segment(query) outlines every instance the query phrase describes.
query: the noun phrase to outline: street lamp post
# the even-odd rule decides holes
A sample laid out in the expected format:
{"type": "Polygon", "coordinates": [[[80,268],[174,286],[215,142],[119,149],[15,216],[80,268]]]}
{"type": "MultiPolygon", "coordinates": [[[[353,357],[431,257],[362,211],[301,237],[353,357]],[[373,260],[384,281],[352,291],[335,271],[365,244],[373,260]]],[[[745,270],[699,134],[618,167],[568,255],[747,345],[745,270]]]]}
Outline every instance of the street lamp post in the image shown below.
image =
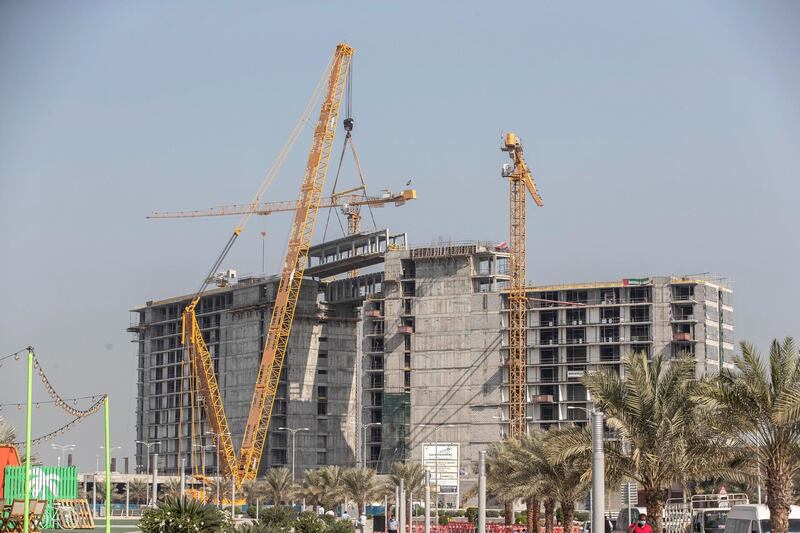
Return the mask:
{"type": "MultiPolygon", "coordinates": [[[[213,444],[206,445],[198,444],[194,444],[193,446],[202,450],[203,458],[202,456],[203,472],[203,481],[205,478],[206,473],[205,470],[205,454],[206,450],[212,449],[216,449],[216,445],[212,443],[213,444]]],[[[205,481],[202,482],[202,495],[204,503],[205,503],[206,494],[205,489],[206,486],[205,481]]]]}
{"type": "Polygon", "coordinates": [[[280,427],[277,429],[286,431],[291,433],[292,441],[292,452],[291,467],[292,481],[295,482],[295,454],[296,448],[295,443],[296,433],[302,431],[309,431],[309,428],[296,428],[280,427]]]}
{"type": "Polygon", "coordinates": [[[51,443],[51,448],[56,450],[60,450],[60,454],[58,458],[58,466],[60,467],[64,461],[64,452],[67,450],[74,450],[77,444],[58,445],[60,444],[51,443]]]}
{"type": "Polygon", "coordinates": [[[363,439],[362,464],[362,468],[367,468],[367,428],[374,426],[380,426],[383,424],[380,422],[369,422],[371,423],[359,424],[359,425],[363,431],[363,439]]]}
{"type": "Polygon", "coordinates": [[[155,441],[149,442],[137,440],[136,443],[141,444],[147,447],[147,468],[146,473],[150,473],[151,462],[150,461],[150,447],[161,444],[160,441],[155,441]]]}
{"type": "MultiPolygon", "coordinates": [[[[94,477],[93,492],[93,514],[97,515],[97,511],[96,506],[97,505],[96,496],[97,478],[99,474],[99,460],[100,454],[96,454],[96,469],[94,477]]],[[[108,451],[111,452],[116,449],[121,449],[121,446],[110,447],[108,451]]],[[[105,495],[106,500],[111,497],[110,493],[105,495]]],[[[105,446],[102,445],[98,447],[100,450],[104,450],[105,446]]]]}
{"type": "Polygon", "coordinates": [[[591,514],[593,527],[593,531],[603,531],[605,522],[605,467],[603,433],[603,413],[595,408],[590,410],[577,406],[567,406],[567,410],[580,409],[590,414],[592,437],[592,490],[591,494],[592,510],[591,514]]]}

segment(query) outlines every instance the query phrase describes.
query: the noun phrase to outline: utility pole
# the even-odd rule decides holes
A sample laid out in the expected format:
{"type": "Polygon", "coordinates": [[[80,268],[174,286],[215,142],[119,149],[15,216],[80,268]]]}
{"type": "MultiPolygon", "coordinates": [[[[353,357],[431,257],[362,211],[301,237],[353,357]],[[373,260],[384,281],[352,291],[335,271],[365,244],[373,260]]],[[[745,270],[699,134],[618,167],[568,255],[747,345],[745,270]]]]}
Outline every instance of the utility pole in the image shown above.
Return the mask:
{"type": "Polygon", "coordinates": [[[479,451],[479,471],[478,494],[478,524],[477,533],[486,533],[486,467],[485,463],[486,453],[485,451],[479,451]]]}

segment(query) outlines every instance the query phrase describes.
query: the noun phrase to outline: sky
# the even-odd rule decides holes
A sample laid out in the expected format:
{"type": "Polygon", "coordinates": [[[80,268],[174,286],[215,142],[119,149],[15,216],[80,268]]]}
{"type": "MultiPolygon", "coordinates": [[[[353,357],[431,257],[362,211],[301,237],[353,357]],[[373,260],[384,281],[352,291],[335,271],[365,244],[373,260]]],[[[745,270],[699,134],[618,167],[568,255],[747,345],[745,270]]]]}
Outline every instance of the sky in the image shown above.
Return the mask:
{"type": "MultiPolygon", "coordinates": [[[[800,4],[791,1],[559,2],[218,2],[210,1],[30,2],[6,0],[0,3],[0,357],[32,344],[46,374],[63,398],[109,393],[113,455],[134,457],[136,350],[129,333],[130,309],[147,301],[194,291],[227,239],[236,219],[145,220],[150,211],[194,209],[249,201],[293,128],[336,43],[346,41],[356,48],[353,66],[353,137],[370,191],[401,190],[410,178],[419,198],[403,207],[375,210],[377,226],[407,232],[412,245],[442,240],[508,240],[508,186],[499,173],[508,156],[499,150],[501,132],[518,133],[546,206],[528,206],[528,276],[531,284],[705,272],[724,277],[734,287],[736,336],[766,350],[772,338],[800,334],[796,317],[800,255],[797,238],[800,159],[800,4]]],[[[278,270],[289,229],[289,215],[254,218],[223,265],[244,274],[261,272],[263,230],[266,272],[278,270]]],[[[264,199],[272,201],[296,199],[311,135],[308,127],[264,199]]],[[[92,470],[102,439],[102,419],[94,415],[54,442],[79,445],[74,453],[81,470],[92,470]]],[[[25,401],[24,363],[11,358],[0,367],[0,405],[25,401]]],[[[45,403],[34,412],[33,437],[64,425],[70,417],[45,403]]],[[[11,405],[0,412],[24,434],[24,412],[11,405]]],[[[357,183],[351,160],[345,164],[338,188],[357,183]]],[[[44,462],[55,463],[57,454],[46,445],[35,449],[44,462]]],[[[335,215],[330,217],[328,235],[341,235],[335,215]]],[[[37,384],[33,400],[49,399],[37,384]]],[[[318,237],[328,216],[321,212],[318,237]]]]}

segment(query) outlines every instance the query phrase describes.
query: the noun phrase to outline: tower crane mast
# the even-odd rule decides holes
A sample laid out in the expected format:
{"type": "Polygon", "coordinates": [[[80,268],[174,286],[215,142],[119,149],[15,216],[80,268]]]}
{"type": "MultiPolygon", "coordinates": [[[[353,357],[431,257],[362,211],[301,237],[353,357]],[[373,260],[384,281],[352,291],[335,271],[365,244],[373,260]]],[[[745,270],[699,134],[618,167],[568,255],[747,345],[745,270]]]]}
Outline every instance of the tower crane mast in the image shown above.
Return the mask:
{"type": "Polygon", "coordinates": [[[513,132],[505,135],[501,150],[509,153],[512,164],[503,166],[503,176],[509,178],[510,188],[510,289],[508,294],[509,302],[509,346],[508,369],[509,397],[509,434],[511,438],[524,435],[526,431],[526,394],[527,326],[526,251],[526,200],[529,193],[538,207],[544,205],[524,156],[523,148],[518,137],[513,132]]]}

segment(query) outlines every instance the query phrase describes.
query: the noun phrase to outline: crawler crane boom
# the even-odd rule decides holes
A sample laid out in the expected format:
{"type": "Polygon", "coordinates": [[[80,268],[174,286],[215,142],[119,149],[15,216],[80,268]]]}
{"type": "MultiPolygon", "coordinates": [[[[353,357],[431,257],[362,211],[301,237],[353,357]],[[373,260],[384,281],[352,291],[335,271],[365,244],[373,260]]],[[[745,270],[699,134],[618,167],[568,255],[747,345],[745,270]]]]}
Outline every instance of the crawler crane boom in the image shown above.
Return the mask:
{"type": "Polygon", "coordinates": [[[239,479],[243,481],[255,479],[267,436],[270,420],[305,269],[323,186],[327,175],[342,97],[354,49],[346,44],[339,44],[336,49],[329,77],[306,168],[282,270],[278,289],[249,412],[239,456],[239,479]]]}

